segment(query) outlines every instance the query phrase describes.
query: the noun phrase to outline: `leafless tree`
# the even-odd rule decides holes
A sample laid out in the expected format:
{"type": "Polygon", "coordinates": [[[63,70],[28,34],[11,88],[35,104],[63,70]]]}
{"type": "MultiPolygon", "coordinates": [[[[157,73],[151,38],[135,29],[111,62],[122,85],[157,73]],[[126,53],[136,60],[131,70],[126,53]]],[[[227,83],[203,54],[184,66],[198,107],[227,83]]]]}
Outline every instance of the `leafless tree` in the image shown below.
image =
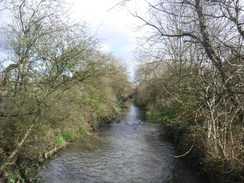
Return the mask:
{"type": "MultiPolygon", "coordinates": [[[[148,13],[143,15],[138,12],[131,11],[131,14],[142,22],[141,28],[146,28],[151,34],[145,38],[144,47],[147,49],[145,53],[150,53],[149,57],[154,58],[151,60],[164,61],[171,60],[171,62],[178,63],[177,67],[180,74],[174,79],[175,83],[183,83],[177,86],[185,86],[189,80],[188,87],[182,87],[182,91],[172,87],[167,83],[161,86],[162,91],[170,93],[174,100],[180,99],[180,93],[188,91],[188,95],[195,95],[198,99],[198,108],[207,119],[206,123],[208,127],[207,132],[209,142],[214,144],[212,147],[216,157],[219,155],[228,158],[235,158],[240,156],[235,145],[240,143],[243,136],[239,135],[241,126],[243,125],[243,56],[244,52],[243,47],[243,20],[244,13],[243,5],[239,0],[231,1],[215,1],[193,0],[159,0],[153,3],[148,2],[148,13]],[[188,81],[182,79],[187,76],[183,71],[184,67],[189,69],[188,73],[194,77],[194,79],[188,78],[188,81]],[[195,70],[190,70],[188,65],[192,65],[195,70]],[[235,129],[239,132],[234,134],[235,129]]],[[[172,75],[168,82],[172,83],[172,75]]],[[[164,75],[161,80],[168,77],[164,75]]],[[[177,74],[175,69],[172,73],[177,74]]],[[[155,86],[160,87],[158,82],[155,86]]]]}

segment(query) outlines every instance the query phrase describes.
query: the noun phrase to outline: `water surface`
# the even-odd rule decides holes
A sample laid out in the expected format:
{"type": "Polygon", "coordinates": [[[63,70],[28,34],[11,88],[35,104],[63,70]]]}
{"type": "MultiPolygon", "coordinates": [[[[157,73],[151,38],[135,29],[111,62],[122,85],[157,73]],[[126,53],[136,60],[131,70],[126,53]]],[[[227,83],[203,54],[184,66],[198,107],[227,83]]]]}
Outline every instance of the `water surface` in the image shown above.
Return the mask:
{"type": "Polygon", "coordinates": [[[157,124],[147,123],[144,116],[144,111],[132,105],[128,110],[124,111],[119,117],[122,121],[109,124],[102,128],[98,133],[100,140],[96,140],[95,143],[94,148],[85,148],[83,142],[81,142],[71,146],[62,152],[57,154],[56,157],[46,163],[46,167],[42,169],[39,173],[43,183],[182,183],[200,183],[199,178],[194,175],[183,161],[173,157],[172,154],[177,154],[173,145],[164,138],[163,131],[161,127],[157,124]]]}

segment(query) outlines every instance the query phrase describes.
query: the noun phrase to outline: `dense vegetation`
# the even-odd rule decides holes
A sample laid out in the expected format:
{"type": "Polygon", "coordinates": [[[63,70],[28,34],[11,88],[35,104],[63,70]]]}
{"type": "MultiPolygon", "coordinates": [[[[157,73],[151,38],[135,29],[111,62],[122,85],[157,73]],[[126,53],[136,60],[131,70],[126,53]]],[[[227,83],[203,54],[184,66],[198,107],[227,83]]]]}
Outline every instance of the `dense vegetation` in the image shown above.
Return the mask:
{"type": "Polygon", "coordinates": [[[80,138],[89,138],[89,131],[96,128],[103,122],[112,120],[116,112],[116,98],[125,97],[130,87],[125,70],[119,60],[110,55],[106,55],[99,51],[99,45],[96,39],[88,34],[88,30],[84,23],[72,23],[67,10],[61,1],[51,0],[40,0],[36,1],[26,0],[0,1],[1,9],[0,13],[8,16],[8,21],[1,28],[1,42],[5,47],[5,52],[8,56],[4,61],[1,57],[0,106],[0,178],[0,182],[36,182],[35,171],[41,161],[66,144],[80,138]]]}
{"type": "Polygon", "coordinates": [[[146,106],[148,110],[148,116],[152,121],[162,123],[180,146],[184,148],[183,153],[191,149],[190,156],[193,164],[213,177],[218,178],[212,182],[242,182],[244,175],[244,132],[243,105],[244,100],[243,96],[244,92],[243,82],[244,52],[244,29],[243,25],[244,15],[243,2],[236,0],[215,1],[195,0],[157,0],[148,4],[148,11],[147,15],[143,15],[138,12],[132,14],[144,23],[138,28],[147,28],[147,34],[141,44],[140,51],[140,60],[144,62],[139,66],[137,73],[137,80],[136,103],[139,105],[146,106]]]}
{"type": "MultiPolygon", "coordinates": [[[[1,34],[0,43],[5,46],[4,52],[8,57],[1,57],[0,104],[0,182],[36,182],[35,171],[41,161],[66,144],[80,138],[90,138],[90,130],[97,128],[100,124],[113,118],[116,111],[116,99],[122,99],[128,94],[130,87],[125,70],[117,59],[100,51],[98,42],[94,37],[89,35],[88,30],[84,23],[72,21],[64,3],[58,0],[0,0],[0,14],[8,17],[8,22],[1,20],[1,34]]],[[[143,22],[139,29],[147,28],[139,48],[141,64],[136,73],[137,87],[135,93],[135,101],[138,105],[145,106],[148,110],[148,117],[152,121],[161,123],[183,150],[182,152],[190,152],[184,157],[190,157],[193,165],[214,178],[212,182],[242,182],[244,175],[244,128],[243,99],[244,89],[243,85],[244,39],[244,6],[242,1],[238,0],[155,0],[148,3],[148,13],[141,15],[139,10],[132,14],[143,22]]],[[[126,1],[121,1],[122,5],[126,5],[126,1]]]]}

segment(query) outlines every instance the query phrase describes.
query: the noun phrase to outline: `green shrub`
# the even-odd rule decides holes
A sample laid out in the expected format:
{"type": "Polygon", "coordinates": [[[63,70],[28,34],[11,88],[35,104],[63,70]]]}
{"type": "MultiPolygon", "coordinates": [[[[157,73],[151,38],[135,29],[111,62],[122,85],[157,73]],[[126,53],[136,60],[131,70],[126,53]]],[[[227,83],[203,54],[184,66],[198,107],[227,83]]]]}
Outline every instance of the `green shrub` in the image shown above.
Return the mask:
{"type": "Polygon", "coordinates": [[[71,142],[75,141],[76,137],[75,133],[72,131],[62,131],[64,132],[59,132],[55,138],[55,143],[57,146],[61,146],[69,142],[71,142]]]}
{"type": "Polygon", "coordinates": [[[86,135],[88,132],[89,131],[85,128],[81,127],[81,129],[80,127],[78,131],[80,135],[86,135]]]}
{"type": "Polygon", "coordinates": [[[148,119],[149,119],[150,122],[161,123],[166,122],[164,121],[169,121],[175,119],[177,115],[175,113],[167,111],[161,113],[151,112],[147,112],[147,114],[146,114],[148,119]]]}
{"type": "Polygon", "coordinates": [[[25,181],[21,176],[19,173],[14,172],[12,177],[9,179],[8,183],[17,183],[17,182],[21,183],[25,183],[25,181]]]}

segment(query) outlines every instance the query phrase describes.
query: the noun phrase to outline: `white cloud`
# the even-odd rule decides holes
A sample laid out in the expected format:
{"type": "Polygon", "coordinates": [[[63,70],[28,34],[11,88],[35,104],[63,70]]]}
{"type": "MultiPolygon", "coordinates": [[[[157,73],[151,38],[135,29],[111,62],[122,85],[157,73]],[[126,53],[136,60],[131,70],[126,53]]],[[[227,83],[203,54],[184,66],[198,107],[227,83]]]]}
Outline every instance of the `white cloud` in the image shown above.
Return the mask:
{"type": "MultiPolygon", "coordinates": [[[[135,64],[133,53],[134,49],[136,46],[136,37],[139,33],[133,31],[133,26],[138,23],[137,19],[132,17],[126,9],[125,7],[114,7],[121,0],[66,0],[67,3],[72,5],[71,10],[72,15],[74,19],[79,20],[85,21],[87,24],[91,35],[93,35],[101,41],[101,51],[112,54],[121,59],[128,65],[129,72],[132,72],[135,64]]],[[[127,5],[132,11],[136,9],[138,10],[138,3],[142,7],[142,3],[146,1],[142,0],[130,0],[127,5]]],[[[1,12],[2,19],[0,23],[0,27],[8,22],[7,20],[8,13],[4,12],[1,12]]],[[[2,40],[0,43],[0,49],[4,50],[8,49],[6,47],[7,43],[2,40]]],[[[0,55],[1,56],[3,59],[3,55],[0,55]]]]}
{"type": "MultiPolygon", "coordinates": [[[[84,20],[88,25],[91,31],[91,34],[96,34],[96,37],[101,40],[102,47],[101,50],[105,52],[111,53],[117,57],[121,58],[122,60],[126,62],[129,67],[129,72],[133,72],[132,71],[135,65],[133,53],[134,49],[136,46],[136,36],[138,33],[133,32],[133,27],[136,24],[137,20],[129,14],[129,13],[125,8],[114,7],[120,0],[71,0],[73,4],[72,11],[75,18],[84,20]]],[[[142,8],[141,4],[145,1],[141,0],[131,0],[127,5],[133,11],[136,7],[138,10],[138,3],[142,8]]]]}

